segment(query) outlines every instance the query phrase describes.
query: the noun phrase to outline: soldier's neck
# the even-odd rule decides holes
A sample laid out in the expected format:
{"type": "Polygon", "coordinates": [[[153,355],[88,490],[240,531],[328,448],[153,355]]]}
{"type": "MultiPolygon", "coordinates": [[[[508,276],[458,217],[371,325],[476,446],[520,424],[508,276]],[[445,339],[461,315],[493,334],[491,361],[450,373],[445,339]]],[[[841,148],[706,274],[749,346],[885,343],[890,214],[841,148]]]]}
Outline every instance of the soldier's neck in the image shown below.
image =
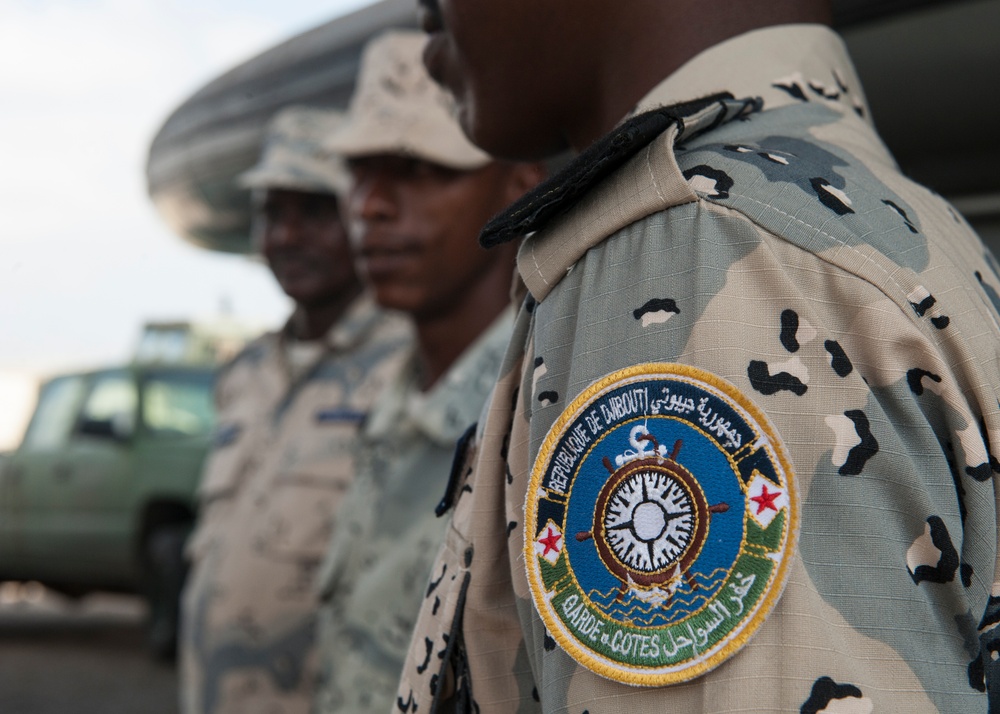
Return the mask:
{"type": "Polygon", "coordinates": [[[581,151],[612,129],[654,87],[699,53],[725,40],[755,29],[790,23],[829,23],[831,18],[828,0],[748,0],[728,5],[725,13],[707,10],[693,0],[662,0],[661,2],[619,3],[614,6],[615,22],[604,22],[596,15],[591,21],[602,22],[597,47],[583,47],[584,52],[598,52],[599,61],[590,63],[595,69],[572,86],[585,90],[580,94],[571,95],[563,130],[571,145],[581,151]]]}
{"type": "Polygon", "coordinates": [[[508,305],[510,301],[505,296],[487,301],[468,300],[446,315],[433,318],[414,318],[416,333],[416,348],[421,390],[425,392],[432,388],[471,344],[485,331],[508,305]]]}

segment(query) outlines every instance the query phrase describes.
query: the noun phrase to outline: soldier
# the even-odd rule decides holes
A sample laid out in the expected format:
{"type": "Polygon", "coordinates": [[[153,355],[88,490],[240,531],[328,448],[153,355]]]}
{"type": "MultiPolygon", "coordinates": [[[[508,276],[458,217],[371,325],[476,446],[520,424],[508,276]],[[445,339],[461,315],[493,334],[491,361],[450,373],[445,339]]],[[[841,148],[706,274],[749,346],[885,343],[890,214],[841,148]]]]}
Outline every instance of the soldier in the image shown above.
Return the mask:
{"type": "Polygon", "coordinates": [[[253,191],[255,240],[284,292],[296,303],[285,328],[254,341],[221,373],[217,391],[219,428],[200,491],[201,515],[191,546],[192,574],[185,593],[181,649],[182,710],[189,714],[253,713],[291,714],[309,711],[316,681],[315,620],[318,603],[312,583],[332,528],[333,515],[355,472],[349,449],[374,400],[398,364],[410,330],[401,317],[388,317],[364,292],[354,269],[336,195],[346,187],[347,171],[320,143],[340,123],[339,114],[315,109],[293,108],[281,112],[270,125],[260,163],[240,178],[253,191]]]}
{"type": "Polygon", "coordinates": [[[569,143],[583,152],[572,164],[492,221],[480,238],[493,247],[523,233],[517,266],[526,290],[482,436],[466,458],[472,471],[456,490],[452,525],[436,562],[404,669],[398,702],[399,711],[554,712],[984,712],[996,694],[997,552],[996,473],[1000,435],[997,266],[961,216],[938,196],[904,178],[873,129],[857,77],[822,0],[753,0],[719,7],[679,0],[653,2],[482,0],[426,0],[421,21],[431,36],[424,62],[457,95],[463,127],[478,145],[501,157],[538,158],[569,143]]]}
{"type": "Polygon", "coordinates": [[[380,305],[407,313],[415,323],[416,340],[404,366],[363,425],[355,482],[345,500],[319,580],[322,602],[319,631],[323,678],[316,708],[319,712],[385,713],[391,708],[405,653],[433,560],[447,523],[434,512],[446,488],[457,440],[475,423],[497,375],[514,316],[509,306],[516,251],[513,241],[491,253],[477,246],[475,238],[486,221],[541,180],[542,166],[495,161],[467,141],[453,116],[451,98],[430,79],[420,60],[426,37],[415,31],[392,31],[367,45],[346,123],[326,145],[347,159],[354,181],[347,201],[350,230],[362,274],[380,305]]]}

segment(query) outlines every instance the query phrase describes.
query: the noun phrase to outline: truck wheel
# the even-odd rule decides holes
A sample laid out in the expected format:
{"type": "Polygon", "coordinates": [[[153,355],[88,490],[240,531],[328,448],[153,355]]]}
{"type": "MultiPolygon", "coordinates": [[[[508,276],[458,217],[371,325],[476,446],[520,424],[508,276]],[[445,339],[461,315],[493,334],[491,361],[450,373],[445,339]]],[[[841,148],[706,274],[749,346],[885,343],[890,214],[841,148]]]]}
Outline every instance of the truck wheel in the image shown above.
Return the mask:
{"type": "Polygon", "coordinates": [[[144,588],[149,607],[146,637],[149,651],[157,659],[172,660],[176,653],[180,606],[180,597],[187,571],[187,565],[184,555],[184,546],[191,529],[190,523],[174,523],[154,527],[147,536],[143,546],[144,588]]]}

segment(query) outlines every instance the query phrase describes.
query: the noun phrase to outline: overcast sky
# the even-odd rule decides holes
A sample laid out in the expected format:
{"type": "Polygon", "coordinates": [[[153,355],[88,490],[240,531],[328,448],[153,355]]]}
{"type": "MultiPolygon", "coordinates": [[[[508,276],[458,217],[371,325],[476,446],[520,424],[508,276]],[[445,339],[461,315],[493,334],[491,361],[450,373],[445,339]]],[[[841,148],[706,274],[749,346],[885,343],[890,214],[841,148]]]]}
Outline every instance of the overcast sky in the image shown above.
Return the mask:
{"type": "Polygon", "coordinates": [[[270,325],[280,322],[290,307],[263,267],[242,257],[216,254],[185,244],[162,224],[145,192],[144,166],[150,141],[168,114],[195,90],[231,66],[296,33],[367,4],[368,0],[0,0],[0,361],[0,449],[3,445],[4,423],[16,409],[10,390],[20,377],[127,360],[143,322],[152,319],[196,319],[216,316],[225,302],[239,319],[270,325]]]}

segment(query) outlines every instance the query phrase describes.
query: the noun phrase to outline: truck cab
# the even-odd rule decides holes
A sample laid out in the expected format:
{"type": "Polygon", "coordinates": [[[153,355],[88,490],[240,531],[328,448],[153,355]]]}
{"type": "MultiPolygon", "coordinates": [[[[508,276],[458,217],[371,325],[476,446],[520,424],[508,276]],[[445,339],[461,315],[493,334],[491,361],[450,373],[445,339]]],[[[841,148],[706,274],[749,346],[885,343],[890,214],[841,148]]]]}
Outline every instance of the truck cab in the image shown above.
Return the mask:
{"type": "Polygon", "coordinates": [[[184,577],[183,544],[195,518],[195,495],[214,422],[213,395],[214,370],[209,367],[131,366],[55,376],[40,387],[37,404],[20,446],[0,463],[0,579],[35,580],[73,596],[96,589],[144,594],[150,601],[150,643],[160,655],[171,652],[176,624],[177,601],[184,577]]]}

